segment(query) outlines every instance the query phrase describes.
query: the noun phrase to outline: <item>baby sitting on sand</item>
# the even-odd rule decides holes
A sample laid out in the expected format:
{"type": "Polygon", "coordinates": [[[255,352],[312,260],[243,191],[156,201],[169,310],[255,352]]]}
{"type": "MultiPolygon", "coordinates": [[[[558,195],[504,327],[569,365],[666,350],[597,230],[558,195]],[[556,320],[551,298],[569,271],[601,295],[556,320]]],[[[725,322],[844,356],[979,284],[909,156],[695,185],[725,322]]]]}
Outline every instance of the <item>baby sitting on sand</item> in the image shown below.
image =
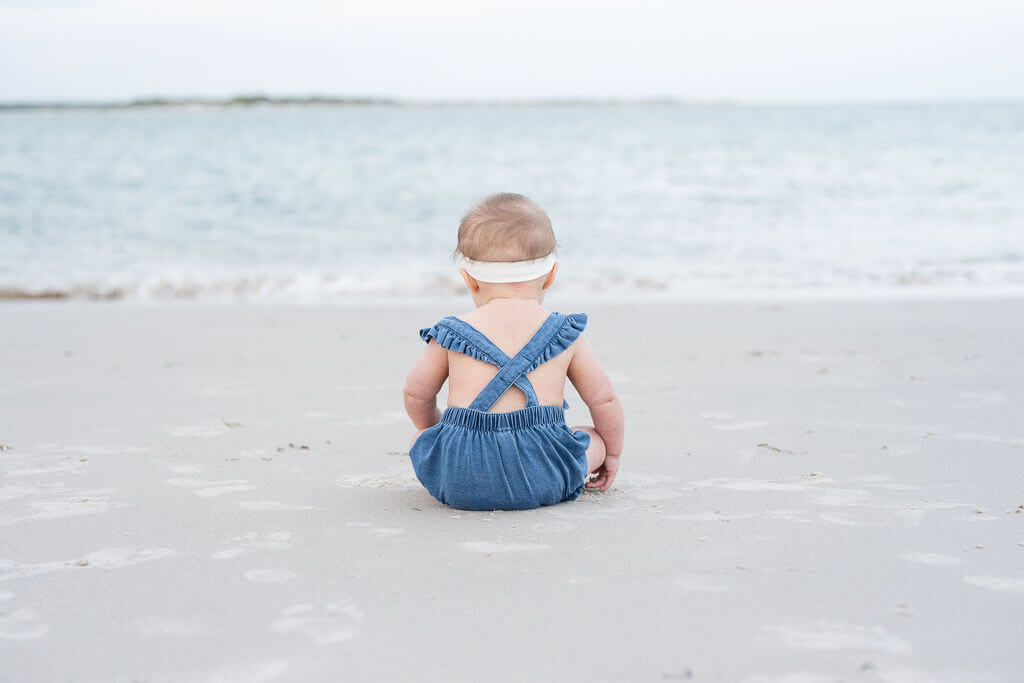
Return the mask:
{"type": "Polygon", "coordinates": [[[555,238],[547,213],[523,195],[504,193],[489,196],[465,215],[459,227],[457,252],[462,276],[477,308],[461,316],[449,316],[419,333],[428,346],[407,378],[404,390],[405,409],[418,431],[409,453],[418,479],[437,500],[452,507],[471,510],[526,509],[577,499],[585,486],[606,491],[617,475],[623,443],[624,419],[619,399],[583,333],[588,316],[550,312],[540,304],[556,276],[555,238]],[[595,426],[567,427],[563,389],[567,377],[588,407],[595,426]],[[435,398],[447,379],[449,383],[448,407],[440,414],[435,398]]]}

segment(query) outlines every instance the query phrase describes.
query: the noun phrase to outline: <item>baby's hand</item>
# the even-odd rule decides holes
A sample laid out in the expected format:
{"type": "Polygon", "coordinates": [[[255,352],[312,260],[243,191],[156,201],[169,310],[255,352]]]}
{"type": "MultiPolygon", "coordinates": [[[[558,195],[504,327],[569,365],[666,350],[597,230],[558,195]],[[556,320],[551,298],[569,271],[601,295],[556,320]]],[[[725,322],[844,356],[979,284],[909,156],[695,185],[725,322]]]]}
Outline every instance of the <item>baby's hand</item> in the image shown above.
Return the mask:
{"type": "Polygon", "coordinates": [[[597,469],[595,478],[586,484],[587,488],[596,488],[603,492],[610,488],[619,470],[620,456],[607,455],[603,464],[597,469]]]}

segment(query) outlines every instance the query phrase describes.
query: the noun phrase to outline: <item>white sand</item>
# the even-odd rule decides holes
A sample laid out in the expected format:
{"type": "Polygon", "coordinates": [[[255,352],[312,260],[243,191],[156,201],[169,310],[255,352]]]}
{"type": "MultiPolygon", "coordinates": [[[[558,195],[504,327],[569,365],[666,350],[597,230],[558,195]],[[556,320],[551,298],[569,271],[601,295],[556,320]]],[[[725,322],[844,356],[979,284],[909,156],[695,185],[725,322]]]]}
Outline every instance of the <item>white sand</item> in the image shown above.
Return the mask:
{"type": "MultiPolygon", "coordinates": [[[[0,307],[0,444],[0,565],[0,681],[128,681],[551,680],[819,682],[1020,681],[1024,661],[1024,303],[1007,301],[698,303],[592,308],[589,334],[617,383],[630,420],[623,471],[613,490],[549,508],[517,513],[460,512],[436,504],[414,479],[405,452],[411,432],[399,405],[401,380],[421,346],[415,331],[449,310],[189,308],[94,304],[6,304],[0,307]]],[[[586,421],[585,412],[571,395],[573,422],[586,421]]]]}

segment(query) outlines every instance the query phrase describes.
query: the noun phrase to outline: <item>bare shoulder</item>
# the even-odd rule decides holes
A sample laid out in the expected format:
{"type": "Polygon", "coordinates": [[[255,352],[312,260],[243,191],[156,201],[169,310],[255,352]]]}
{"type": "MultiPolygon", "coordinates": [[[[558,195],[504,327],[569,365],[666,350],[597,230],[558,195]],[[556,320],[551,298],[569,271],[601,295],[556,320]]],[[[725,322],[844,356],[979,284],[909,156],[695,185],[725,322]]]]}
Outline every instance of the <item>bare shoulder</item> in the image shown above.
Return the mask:
{"type": "Polygon", "coordinates": [[[570,360],[574,360],[579,356],[587,356],[593,354],[593,350],[584,332],[580,332],[576,339],[569,345],[565,352],[569,356],[570,360]]]}

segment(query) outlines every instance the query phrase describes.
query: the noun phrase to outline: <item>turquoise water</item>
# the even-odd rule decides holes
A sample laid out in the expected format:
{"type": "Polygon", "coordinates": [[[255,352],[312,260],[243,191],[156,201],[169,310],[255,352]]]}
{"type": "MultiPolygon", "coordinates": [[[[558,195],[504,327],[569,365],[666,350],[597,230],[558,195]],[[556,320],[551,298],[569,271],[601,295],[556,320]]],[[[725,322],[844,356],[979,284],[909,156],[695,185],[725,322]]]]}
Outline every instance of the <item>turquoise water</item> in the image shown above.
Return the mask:
{"type": "Polygon", "coordinates": [[[563,290],[598,296],[683,296],[702,293],[783,291],[1024,290],[1024,104],[979,105],[779,107],[681,106],[423,107],[292,107],[0,112],[0,289],[9,298],[48,292],[76,297],[178,298],[182,297],[325,301],[371,296],[414,296],[450,293],[458,282],[449,257],[459,216],[477,199],[496,190],[527,193],[548,210],[561,243],[563,290]]]}

